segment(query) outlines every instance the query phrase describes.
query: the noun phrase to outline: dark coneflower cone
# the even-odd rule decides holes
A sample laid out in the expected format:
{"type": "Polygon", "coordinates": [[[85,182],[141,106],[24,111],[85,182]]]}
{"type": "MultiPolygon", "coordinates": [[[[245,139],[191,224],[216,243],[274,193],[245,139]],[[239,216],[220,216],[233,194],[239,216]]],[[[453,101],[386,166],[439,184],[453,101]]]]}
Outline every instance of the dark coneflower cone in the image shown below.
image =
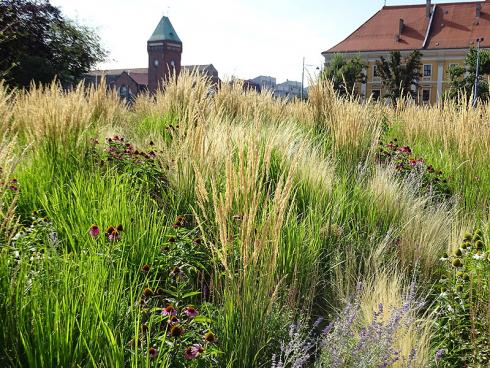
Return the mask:
{"type": "Polygon", "coordinates": [[[476,250],[481,251],[484,249],[484,244],[482,240],[479,240],[475,242],[475,244],[476,250]]]}
{"type": "Polygon", "coordinates": [[[183,272],[181,268],[177,266],[176,266],[171,270],[170,275],[171,276],[177,278],[183,275],[183,272]]]}
{"type": "Polygon", "coordinates": [[[460,259],[461,258],[455,258],[452,262],[452,264],[453,266],[458,268],[463,266],[463,264],[460,259]]]}
{"type": "Polygon", "coordinates": [[[173,325],[179,323],[180,321],[177,316],[173,315],[171,315],[168,319],[167,323],[170,325],[173,325]]]}
{"type": "Polygon", "coordinates": [[[216,341],[216,337],[213,332],[209,331],[203,336],[203,338],[206,342],[213,343],[216,341]]]}
{"type": "Polygon", "coordinates": [[[169,333],[170,336],[175,338],[178,337],[182,336],[184,334],[184,330],[183,329],[180,325],[176,324],[172,326],[169,333]]]}

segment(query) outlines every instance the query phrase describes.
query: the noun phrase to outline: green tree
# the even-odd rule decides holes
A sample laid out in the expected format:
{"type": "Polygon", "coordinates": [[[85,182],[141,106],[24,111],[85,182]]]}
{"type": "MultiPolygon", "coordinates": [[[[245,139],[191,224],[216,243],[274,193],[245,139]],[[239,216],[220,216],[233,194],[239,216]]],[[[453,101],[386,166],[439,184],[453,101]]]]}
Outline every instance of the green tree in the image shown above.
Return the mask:
{"type": "Polygon", "coordinates": [[[100,45],[98,36],[90,29],[63,18],[59,9],[51,5],[48,0],[0,0],[0,71],[10,86],[25,87],[32,81],[46,83],[50,82],[56,77],[64,84],[75,83],[97,63],[103,60],[106,54],[100,45]]]}
{"type": "Polygon", "coordinates": [[[388,60],[381,56],[380,60],[376,61],[377,70],[381,80],[382,85],[386,92],[385,97],[390,98],[393,104],[396,105],[398,98],[411,96],[411,97],[416,99],[418,84],[418,82],[421,76],[421,58],[422,54],[418,50],[414,50],[406,57],[402,60],[401,52],[397,51],[392,51],[388,60]],[[413,86],[415,86],[415,91],[413,90],[413,86]]]}
{"type": "Polygon", "coordinates": [[[354,90],[355,82],[363,83],[365,80],[365,76],[363,70],[366,66],[362,61],[360,57],[356,57],[346,60],[342,54],[335,54],[332,58],[328,66],[323,70],[322,79],[332,81],[335,91],[342,95],[351,94],[354,90]]]}
{"type": "MultiPolygon", "coordinates": [[[[464,65],[455,65],[450,67],[448,71],[450,82],[448,93],[449,97],[454,99],[463,98],[469,99],[474,92],[474,86],[476,75],[477,53],[477,49],[472,46],[466,55],[464,65]]],[[[489,101],[489,87],[487,79],[480,77],[490,74],[490,52],[486,50],[480,50],[480,63],[479,72],[480,76],[479,80],[478,95],[480,100],[485,101],[489,101]]]]}

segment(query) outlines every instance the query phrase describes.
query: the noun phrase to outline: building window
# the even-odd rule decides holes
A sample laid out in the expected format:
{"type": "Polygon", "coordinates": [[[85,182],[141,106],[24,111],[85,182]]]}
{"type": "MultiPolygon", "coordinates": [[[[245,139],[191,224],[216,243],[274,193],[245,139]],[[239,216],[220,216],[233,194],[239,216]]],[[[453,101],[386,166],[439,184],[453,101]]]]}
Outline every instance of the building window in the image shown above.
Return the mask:
{"type": "Polygon", "coordinates": [[[372,100],[375,101],[379,101],[380,97],[380,90],[378,89],[373,89],[372,92],[372,100]]]}
{"type": "Polygon", "coordinates": [[[426,104],[430,103],[430,89],[423,89],[422,92],[422,101],[425,105],[426,104]]]}
{"type": "Polygon", "coordinates": [[[379,74],[378,67],[375,63],[375,65],[373,65],[373,78],[379,78],[379,74]]]}
{"type": "Polygon", "coordinates": [[[423,67],[423,76],[426,77],[431,77],[432,75],[432,65],[430,64],[424,64],[423,67]]]}

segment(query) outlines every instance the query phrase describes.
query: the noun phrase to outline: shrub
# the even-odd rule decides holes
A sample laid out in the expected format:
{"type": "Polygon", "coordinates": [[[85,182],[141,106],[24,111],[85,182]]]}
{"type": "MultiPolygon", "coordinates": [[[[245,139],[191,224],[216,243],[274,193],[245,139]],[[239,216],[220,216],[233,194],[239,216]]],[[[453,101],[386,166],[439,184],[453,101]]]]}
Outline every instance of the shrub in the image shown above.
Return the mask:
{"type": "Polygon", "coordinates": [[[385,306],[379,303],[378,310],[374,311],[372,321],[366,325],[362,318],[360,295],[359,291],[342,311],[337,319],[329,324],[325,329],[321,341],[321,352],[316,367],[329,368],[360,367],[389,367],[395,365],[405,367],[412,367],[415,361],[416,350],[414,347],[406,360],[400,356],[400,352],[395,346],[396,339],[400,334],[404,334],[409,326],[415,322],[412,315],[413,310],[418,309],[415,297],[414,286],[413,284],[409,293],[406,297],[402,306],[392,308],[387,319],[383,318],[385,306]]]}

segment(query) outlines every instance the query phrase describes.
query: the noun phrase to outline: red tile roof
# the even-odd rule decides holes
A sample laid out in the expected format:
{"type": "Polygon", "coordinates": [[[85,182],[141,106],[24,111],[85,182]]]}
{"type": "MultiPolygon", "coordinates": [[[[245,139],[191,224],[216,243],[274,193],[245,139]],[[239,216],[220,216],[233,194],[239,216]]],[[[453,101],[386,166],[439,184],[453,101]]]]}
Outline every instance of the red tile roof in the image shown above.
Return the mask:
{"type": "Polygon", "coordinates": [[[426,5],[385,6],[344,40],[324,53],[347,52],[380,51],[426,49],[449,49],[468,48],[471,42],[475,42],[478,37],[485,37],[481,47],[490,47],[490,0],[475,2],[433,4],[430,9],[436,9],[431,22],[426,16],[426,5]],[[481,15],[477,19],[476,12],[477,4],[481,5],[481,15]],[[400,19],[404,21],[403,31],[399,35],[400,19]],[[424,44],[428,28],[429,28],[427,40],[424,44]]]}
{"type": "Polygon", "coordinates": [[[468,48],[471,42],[475,42],[477,38],[483,37],[482,47],[490,47],[490,1],[482,2],[460,3],[444,4],[437,5],[426,49],[433,49],[462,48],[468,48]],[[479,18],[476,17],[476,8],[477,4],[481,4],[481,14],[479,18]]]}

